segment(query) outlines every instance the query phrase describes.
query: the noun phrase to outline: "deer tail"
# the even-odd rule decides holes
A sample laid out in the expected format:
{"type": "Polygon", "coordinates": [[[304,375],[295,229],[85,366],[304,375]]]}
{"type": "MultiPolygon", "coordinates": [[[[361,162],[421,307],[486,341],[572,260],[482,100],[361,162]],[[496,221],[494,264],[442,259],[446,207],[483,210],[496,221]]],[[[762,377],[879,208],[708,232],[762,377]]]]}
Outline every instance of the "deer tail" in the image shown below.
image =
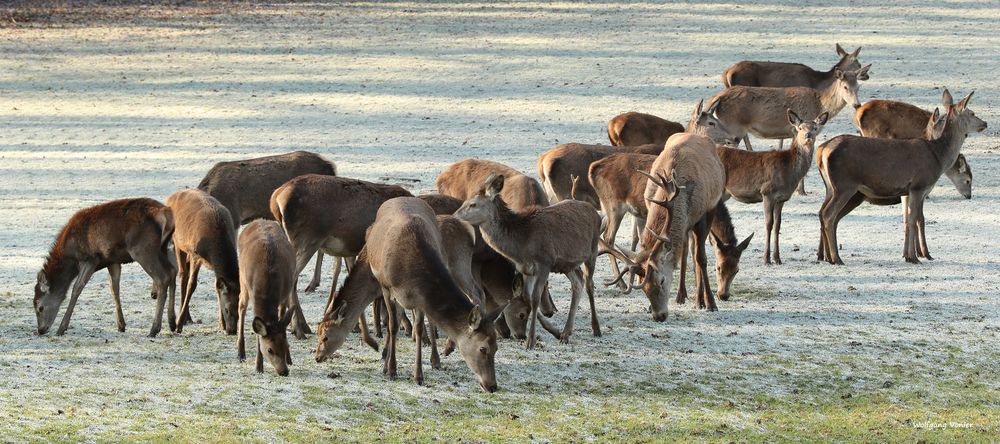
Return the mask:
{"type": "Polygon", "coordinates": [[[160,228],[161,232],[161,248],[165,248],[171,239],[175,229],[174,217],[172,211],[169,207],[165,206],[159,209],[153,217],[160,228]]]}

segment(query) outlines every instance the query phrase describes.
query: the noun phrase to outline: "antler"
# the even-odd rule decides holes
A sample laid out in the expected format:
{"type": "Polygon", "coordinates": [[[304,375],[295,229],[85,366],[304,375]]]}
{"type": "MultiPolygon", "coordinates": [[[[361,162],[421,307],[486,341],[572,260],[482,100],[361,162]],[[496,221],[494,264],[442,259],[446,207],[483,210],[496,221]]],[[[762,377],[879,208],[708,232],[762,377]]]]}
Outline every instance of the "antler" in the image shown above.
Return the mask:
{"type": "Polygon", "coordinates": [[[640,169],[636,169],[635,171],[645,176],[651,180],[655,184],[659,187],[666,189],[668,181],[661,173],[657,173],[657,177],[652,176],[651,174],[640,169]]]}

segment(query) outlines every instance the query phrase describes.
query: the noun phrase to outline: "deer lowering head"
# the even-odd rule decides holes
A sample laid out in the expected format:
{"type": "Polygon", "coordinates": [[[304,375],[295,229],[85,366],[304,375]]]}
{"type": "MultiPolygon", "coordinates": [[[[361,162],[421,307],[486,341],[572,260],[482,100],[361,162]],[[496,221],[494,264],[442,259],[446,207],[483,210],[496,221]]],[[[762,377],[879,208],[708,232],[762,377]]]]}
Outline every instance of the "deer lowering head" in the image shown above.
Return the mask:
{"type": "Polygon", "coordinates": [[[295,312],[291,309],[286,309],[283,317],[279,319],[269,322],[258,316],[254,318],[252,325],[253,330],[256,334],[259,342],[259,348],[263,355],[274,368],[277,374],[281,376],[287,376],[289,372],[287,358],[289,354],[289,348],[286,331],[288,326],[295,312]]]}

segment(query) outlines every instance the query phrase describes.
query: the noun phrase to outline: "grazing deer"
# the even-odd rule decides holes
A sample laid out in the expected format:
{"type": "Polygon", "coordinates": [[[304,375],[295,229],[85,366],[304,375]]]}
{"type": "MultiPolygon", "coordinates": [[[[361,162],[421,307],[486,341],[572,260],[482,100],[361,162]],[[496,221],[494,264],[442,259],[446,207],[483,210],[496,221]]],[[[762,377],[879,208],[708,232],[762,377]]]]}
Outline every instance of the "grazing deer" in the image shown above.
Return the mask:
{"type": "MultiPolygon", "coordinates": [[[[270,200],[270,204],[273,216],[283,227],[296,252],[296,279],[313,255],[320,250],[335,257],[354,258],[364,245],[365,232],[374,220],[378,209],[386,200],[401,196],[410,196],[409,192],[396,185],[387,185],[333,176],[315,175],[304,175],[294,178],[274,191],[270,200]]],[[[299,306],[297,295],[293,295],[294,299],[291,305],[295,307],[296,314],[292,322],[297,337],[301,339],[310,331],[299,306]]],[[[330,305],[334,293],[333,286],[326,306],[330,305]]]]}
{"type": "MultiPolygon", "coordinates": [[[[720,201],[713,212],[710,230],[712,244],[715,246],[716,258],[717,296],[724,301],[728,301],[731,296],[730,289],[736,275],[739,271],[739,262],[743,253],[753,237],[753,232],[742,243],[738,242],[728,209],[724,203],[720,201]]],[[[687,299],[686,280],[687,253],[685,252],[680,262],[678,290],[675,302],[683,305],[687,299]]],[[[697,242],[697,238],[692,232],[691,241],[697,242]]]]}
{"type": "Polygon", "coordinates": [[[171,326],[176,333],[181,333],[186,320],[190,318],[189,311],[192,296],[197,286],[199,269],[203,264],[216,273],[215,285],[219,309],[220,328],[228,334],[236,334],[237,310],[240,290],[239,269],[236,246],[236,232],[229,211],[215,199],[205,192],[197,189],[187,189],[172,193],[165,202],[174,215],[175,229],[172,237],[180,276],[181,299],[180,314],[176,324],[171,326]]]}
{"type": "Polygon", "coordinates": [[[685,126],[653,115],[635,112],[627,112],[614,117],[608,123],[607,129],[610,142],[612,146],[636,146],[648,144],[656,144],[662,146],[671,135],[685,131],[685,126]]]}
{"type": "Polygon", "coordinates": [[[867,75],[871,65],[867,65],[856,71],[835,70],[835,80],[824,88],[819,90],[806,87],[781,88],[735,86],[722,90],[711,99],[719,120],[743,140],[748,150],[753,150],[747,133],[751,133],[758,137],[773,139],[783,139],[795,136],[795,129],[789,125],[786,117],[788,108],[792,110],[804,120],[812,120],[824,112],[828,114],[830,118],[835,117],[848,103],[856,109],[860,104],[857,94],[859,87],[858,79],[867,75]]]}
{"type": "Polygon", "coordinates": [[[773,259],[775,263],[781,264],[779,241],[783,204],[790,199],[795,189],[807,172],[813,160],[814,146],[816,138],[830,116],[825,112],[811,121],[804,121],[790,108],[787,112],[787,122],[797,130],[789,151],[781,151],[750,152],[723,147],[717,147],[719,156],[726,169],[726,194],[743,203],[754,203],[763,202],[766,232],[766,244],[764,254],[764,263],[770,265],[772,254],[771,244],[772,234],[774,239],[773,259]]]}
{"type": "Polygon", "coordinates": [[[717,310],[707,277],[707,257],[704,244],[713,222],[714,212],[723,195],[726,175],[724,167],[715,150],[716,144],[707,137],[687,133],[671,137],[649,171],[636,171],[650,178],[645,193],[646,200],[656,205],[649,206],[645,229],[640,239],[640,252],[631,256],[606,246],[601,253],[610,253],[630,266],[608,285],[623,281],[625,273],[630,273],[629,290],[634,276],[641,276],[643,289],[651,304],[650,309],[655,321],[665,321],[668,313],[667,299],[672,281],[674,268],[680,259],[685,256],[689,237],[694,234],[694,254],[696,258],[696,282],[698,307],[713,311],[717,310]]]}
{"type": "MultiPolygon", "coordinates": [[[[651,154],[659,154],[663,148],[663,143],[633,147],[610,147],[603,145],[562,144],[541,155],[538,160],[538,174],[552,203],[572,198],[573,185],[572,176],[587,177],[590,163],[613,154],[625,152],[651,154]]],[[[714,116],[715,104],[704,110],[702,108],[703,102],[699,101],[688,123],[686,132],[703,135],[711,138],[720,144],[738,144],[740,140],[714,116]]],[[[578,182],[575,200],[579,200],[592,204],[596,210],[600,208],[600,200],[587,180],[578,182]]]]}
{"type": "Polygon", "coordinates": [[[574,200],[564,201],[552,206],[519,212],[512,211],[502,197],[505,179],[503,175],[488,177],[478,193],[467,200],[455,214],[459,218],[479,227],[485,242],[496,251],[511,261],[524,280],[523,285],[531,308],[530,321],[526,346],[529,350],[534,348],[536,320],[540,321],[545,329],[557,336],[565,343],[570,338],[581,291],[585,288],[590,301],[592,330],[595,336],[600,336],[593,291],[593,276],[601,227],[601,219],[590,205],[574,200]],[[571,306],[564,329],[559,333],[538,315],[539,303],[550,272],[564,273],[571,281],[572,293],[571,306]]]}
{"type": "MultiPolygon", "coordinates": [[[[319,154],[303,151],[296,151],[279,155],[216,163],[198,185],[198,189],[205,191],[221,203],[229,212],[233,220],[233,226],[237,227],[259,218],[272,219],[269,203],[270,198],[275,189],[297,176],[308,174],[316,174],[336,176],[336,165],[319,154]]],[[[322,255],[318,254],[313,279],[306,288],[305,292],[313,292],[319,285],[322,266],[322,255]]],[[[341,267],[338,260],[334,273],[334,282],[341,267]]]]}
{"type": "Polygon", "coordinates": [[[970,131],[983,131],[988,126],[968,108],[972,93],[955,105],[950,107],[942,117],[936,109],[928,123],[924,139],[887,139],[840,135],[817,147],[816,161],[826,186],[826,197],[820,211],[822,237],[818,257],[834,264],[843,264],[838,252],[837,231],[838,221],[866,199],[887,199],[907,196],[907,206],[905,210],[904,257],[907,262],[918,263],[918,253],[930,259],[926,243],[921,242],[924,222],[923,206],[926,196],[933,188],[945,169],[956,161],[965,138],[970,131]]]}
{"type": "MultiPolygon", "coordinates": [[[[764,61],[742,61],[726,69],[722,74],[723,85],[727,88],[734,86],[771,87],[807,87],[815,89],[823,89],[835,80],[837,70],[844,71],[854,71],[862,68],[858,58],[860,47],[851,53],[847,53],[840,45],[836,43],[836,51],[840,59],[829,71],[817,71],[800,63],[788,63],[764,61]]],[[[860,80],[868,80],[867,72],[860,80]]]]}
{"type": "Polygon", "coordinates": [[[390,200],[382,205],[366,237],[369,263],[372,272],[379,283],[390,315],[383,370],[391,380],[396,378],[396,342],[398,331],[395,325],[395,302],[406,309],[414,310],[417,351],[413,377],[417,384],[423,383],[421,348],[425,316],[454,340],[467,364],[476,375],[483,390],[491,393],[497,390],[495,371],[496,335],[493,325],[501,310],[486,315],[478,305],[473,304],[458,286],[446,264],[441,235],[431,208],[420,199],[403,197],[390,200]]]}
{"type": "Polygon", "coordinates": [[[254,312],[252,327],[256,335],[256,347],[255,368],[258,373],[263,373],[263,357],[267,358],[279,376],[288,376],[288,365],[292,364],[286,330],[295,312],[292,306],[295,277],[295,253],[280,225],[271,220],[255,220],[244,229],[239,238],[239,269],[240,285],[237,348],[239,361],[245,361],[244,326],[247,306],[252,304],[254,312]]]}
{"type": "MultiPolygon", "coordinates": [[[[920,108],[906,103],[886,100],[871,100],[866,102],[854,112],[854,121],[862,136],[871,137],[901,139],[922,138],[931,113],[920,108]]],[[[960,154],[955,163],[945,170],[945,174],[954,185],[960,194],[967,199],[972,198],[972,174],[964,155],[960,154]]],[[[945,100],[950,104],[950,92],[945,100]]]]}
{"type": "MultiPolygon", "coordinates": [[[[117,200],[77,211],[60,231],[37,278],[33,306],[36,314],[38,335],[44,335],[54,322],[71,283],[73,287],[70,301],[56,334],[63,335],[67,329],[80,293],[96,271],[107,267],[110,278],[110,286],[115,307],[118,332],[125,331],[125,322],[119,296],[121,264],[137,261],[153,280],[156,296],[156,310],[149,336],[154,338],[161,330],[162,316],[168,290],[171,307],[174,303],[176,270],[167,256],[167,246],[174,229],[174,220],[169,208],[151,198],[117,200]]],[[[172,309],[168,315],[170,323],[174,322],[172,309]]]]}

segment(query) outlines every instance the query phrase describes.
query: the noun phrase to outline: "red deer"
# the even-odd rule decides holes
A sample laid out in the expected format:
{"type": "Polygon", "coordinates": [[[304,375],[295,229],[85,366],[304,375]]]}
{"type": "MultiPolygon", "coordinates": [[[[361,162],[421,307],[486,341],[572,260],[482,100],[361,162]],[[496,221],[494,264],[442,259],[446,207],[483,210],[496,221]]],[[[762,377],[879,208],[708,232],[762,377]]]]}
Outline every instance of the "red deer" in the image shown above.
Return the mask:
{"type": "MultiPolygon", "coordinates": [[[[860,47],[851,53],[847,53],[840,45],[836,43],[836,51],[840,59],[829,71],[817,71],[803,64],[763,61],[742,61],[726,69],[722,75],[723,83],[726,88],[733,86],[772,87],[807,87],[815,89],[823,89],[835,80],[836,70],[845,71],[853,71],[862,68],[858,58],[860,47]]],[[[868,80],[868,74],[860,78],[860,80],[868,80]]]]}
{"type": "MultiPolygon", "coordinates": [[[[36,314],[38,335],[44,335],[54,322],[71,283],[73,287],[69,304],[56,334],[63,335],[68,328],[72,313],[81,292],[96,271],[107,268],[110,278],[110,286],[115,306],[118,331],[124,331],[125,325],[119,294],[121,264],[137,261],[153,280],[156,297],[156,309],[149,337],[155,337],[161,329],[163,309],[169,292],[170,306],[174,303],[176,270],[167,256],[167,246],[174,229],[174,220],[169,208],[151,198],[117,200],[77,211],[60,231],[42,269],[37,275],[33,305],[36,314]]],[[[170,309],[168,321],[174,323],[174,312],[170,309]]]]}
{"type": "Polygon", "coordinates": [[[627,112],[614,117],[608,123],[608,136],[612,146],[636,146],[650,144],[663,145],[671,135],[685,131],[685,127],[679,123],[670,121],[653,115],[635,112],[627,112]]]}
{"type": "Polygon", "coordinates": [[[269,220],[255,220],[244,229],[239,238],[239,265],[240,287],[237,347],[238,357],[241,362],[245,360],[244,326],[247,307],[252,304],[254,312],[252,327],[256,335],[256,347],[255,368],[258,373],[263,372],[263,357],[267,358],[279,376],[287,376],[291,360],[286,330],[295,312],[291,304],[295,278],[295,256],[292,247],[279,224],[269,220]]]}

